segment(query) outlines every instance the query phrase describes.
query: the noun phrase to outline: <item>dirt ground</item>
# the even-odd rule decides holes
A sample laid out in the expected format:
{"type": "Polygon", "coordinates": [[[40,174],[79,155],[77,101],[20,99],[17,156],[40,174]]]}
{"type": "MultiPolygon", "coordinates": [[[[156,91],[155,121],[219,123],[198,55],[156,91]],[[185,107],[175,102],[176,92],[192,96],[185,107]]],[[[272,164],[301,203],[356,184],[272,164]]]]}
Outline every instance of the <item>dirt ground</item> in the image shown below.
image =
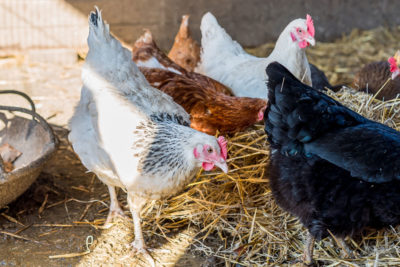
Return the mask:
{"type": "MultiPolygon", "coordinates": [[[[133,225],[129,217],[122,219],[109,229],[100,229],[108,212],[109,197],[107,189],[92,173],[88,173],[72,150],[67,140],[68,131],[66,126],[72,114],[74,105],[79,99],[81,83],[80,76],[82,62],[71,65],[45,63],[31,63],[21,57],[0,59],[0,89],[14,89],[22,91],[31,96],[37,106],[37,110],[52,126],[60,141],[59,149],[53,159],[47,164],[37,180],[21,197],[0,211],[0,266],[147,266],[147,262],[138,259],[130,254],[129,243],[133,241],[133,225]],[[6,233],[17,234],[19,238],[12,237],[6,233]]],[[[167,237],[150,236],[143,231],[149,246],[156,249],[152,254],[164,266],[208,266],[213,266],[213,259],[207,259],[187,252],[196,233],[196,228],[182,229],[169,233],[167,237]]],[[[1,95],[0,104],[28,107],[25,101],[17,96],[1,95]]],[[[119,198],[127,212],[125,194],[120,191],[119,198]]]]}

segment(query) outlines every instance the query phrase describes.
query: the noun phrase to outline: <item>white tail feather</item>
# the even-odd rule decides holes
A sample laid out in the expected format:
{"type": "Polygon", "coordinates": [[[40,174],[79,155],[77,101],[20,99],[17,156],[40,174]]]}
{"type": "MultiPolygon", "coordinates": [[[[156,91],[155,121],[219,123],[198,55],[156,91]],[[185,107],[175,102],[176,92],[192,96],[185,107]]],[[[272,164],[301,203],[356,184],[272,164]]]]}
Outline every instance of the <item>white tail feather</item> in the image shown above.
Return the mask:
{"type": "Polygon", "coordinates": [[[104,41],[104,39],[109,40],[111,36],[110,37],[109,25],[103,21],[102,17],[101,10],[100,11],[96,5],[95,7],[95,11],[92,11],[89,16],[89,32],[88,43],[89,47],[93,44],[92,39],[94,39],[98,41],[104,41]]]}
{"type": "Polygon", "coordinates": [[[208,56],[213,56],[212,54],[216,53],[220,54],[223,50],[225,55],[225,53],[232,53],[236,55],[241,54],[245,54],[245,52],[241,46],[229,36],[225,30],[219,25],[215,17],[208,11],[203,17],[201,23],[201,27],[202,38],[201,43],[203,48],[203,52],[209,54],[208,56]]]}
{"type": "Polygon", "coordinates": [[[86,58],[86,63],[90,64],[92,69],[96,69],[105,76],[108,76],[110,70],[120,69],[119,75],[123,75],[134,76],[144,84],[147,84],[147,82],[133,61],[131,52],[120,43],[110,32],[109,25],[103,20],[101,12],[96,5],[95,7],[95,11],[92,11],[89,16],[89,34],[87,42],[88,42],[89,50],[88,54],[86,58]]]}

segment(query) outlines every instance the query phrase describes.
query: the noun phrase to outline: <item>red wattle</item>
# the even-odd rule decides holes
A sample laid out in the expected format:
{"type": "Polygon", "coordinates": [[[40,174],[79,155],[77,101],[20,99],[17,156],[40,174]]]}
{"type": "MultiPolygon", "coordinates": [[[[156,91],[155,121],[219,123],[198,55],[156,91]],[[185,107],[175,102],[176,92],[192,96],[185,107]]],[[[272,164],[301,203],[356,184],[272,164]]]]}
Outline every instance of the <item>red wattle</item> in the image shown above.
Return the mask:
{"type": "Polygon", "coordinates": [[[299,47],[302,49],[307,47],[308,45],[309,47],[309,43],[305,40],[304,40],[300,42],[299,43],[299,47]]]}
{"type": "Polygon", "coordinates": [[[262,110],[260,110],[258,114],[258,121],[262,121],[264,117],[264,111],[262,110]]]}
{"type": "Polygon", "coordinates": [[[209,171],[213,169],[214,168],[214,164],[213,163],[203,162],[202,165],[203,169],[207,171],[209,171]]]}

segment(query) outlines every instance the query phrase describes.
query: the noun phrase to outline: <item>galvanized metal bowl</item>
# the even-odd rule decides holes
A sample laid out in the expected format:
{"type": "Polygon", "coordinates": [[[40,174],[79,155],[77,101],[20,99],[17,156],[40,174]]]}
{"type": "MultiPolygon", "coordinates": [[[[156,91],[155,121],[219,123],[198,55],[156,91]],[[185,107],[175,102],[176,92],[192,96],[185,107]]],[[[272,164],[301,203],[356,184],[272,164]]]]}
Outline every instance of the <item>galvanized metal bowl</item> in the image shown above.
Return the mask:
{"type": "Polygon", "coordinates": [[[3,90],[0,94],[8,93],[12,93],[20,95],[27,99],[31,104],[32,110],[17,107],[5,106],[0,106],[0,141],[0,145],[7,143],[15,148],[23,154],[13,162],[14,168],[11,172],[6,172],[0,163],[0,208],[6,205],[14,200],[28,189],[32,183],[36,180],[42,169],[45,163],[49,160],[56,150],[58,146],[58,141],[49,125],[41,116],[36,113],[34,105],[31,99],[23,93],[11,90],[3,90]],[[17,113],[22,115],[21,113],[30,115],[30,117],[16,115],[17,113]]]}

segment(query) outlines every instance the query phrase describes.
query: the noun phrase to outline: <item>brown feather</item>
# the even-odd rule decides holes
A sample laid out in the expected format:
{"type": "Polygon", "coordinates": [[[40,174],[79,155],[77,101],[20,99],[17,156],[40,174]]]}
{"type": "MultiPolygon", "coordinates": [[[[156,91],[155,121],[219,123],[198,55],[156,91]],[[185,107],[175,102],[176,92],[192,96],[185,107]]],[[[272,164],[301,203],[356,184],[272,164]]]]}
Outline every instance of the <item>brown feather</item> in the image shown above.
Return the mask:
{"type": "Polygon", "coordinates": [[[216,134],[217,130],[222,134],[235,133],[243,130],[252,125],[258,121],[258,112],[265,110],[266,104],[265,100],[255,98],[239,97],[230,96],[216,91],[213,83],[206,79],[193,79],[176,73],[161,69],[151,68],[140,68],[141,71],[152,86],[159,89],[173,97],[174,101],[181,105],[191,116],[191,127],[195,129],[212,135],[216,134]]]}
{"type": "MultiPolygon", "coordinates": [[[[352,87],[358,90],[367,92],[371,94],[375,95],[378,91],[391,76],[390,67],[389,63],[386,61],[380,61],[378,62],[373,62],[366,65],[356,74],[354,78],[352,87]]],[[[400,92],[400,77],[398,77],[393,80],[390,80],[387,84],[377,96],[376,99],[387,100],[394,99],[400,92]]]]}
{"type": "Polygon", "coordinates": [[[146,30],[144,34],[136,41],[132,49],[133,61],[137,63],[141,61],[144,62],[148,60],[152,57],[156,58],[165,68],[173,69],[179,72],[183,75],[191,79],[201,82],[205,82],[213,85],[215,91],[223,93],[227,95],[233,95],[231,89],[218,82],[213,79],[198,73],[187,71],[167,57],[158,47],[153,39],[152,35],[150,31],[146,30]]]}
{"type": "Polygon", "coordinates": [[[174,101],[181,105],[191,116],[191,127],[197,130],[213,135],[218,131],[222,134],[233,133],[243,130],[257,122],[259,112],[265,110],[267,104],[265,100],[255,98],[235,97],[231,95],[230,89],[208,77],[194,72],[187,71],[170,60],[157,46],[154,41],[150,32],[146,31],[144,35],[138,39],[134,45],[133,50],[133,60],[137,63],[141,61],[145,62],[154,56],[165,68],[177,70],[180,74],[160,68],[154,68],[140,67],[141,71],[152,86],[164,92],[173,97],[174,101]]]}
{"type": "Polygon", "coordinates": [[[177,34],[173,45],[168,55],[169,58],[176,63],[184,68],[188,71],[193,71],[200,60],[200,46],[191,36],[189,28],[189,15],[183,15],[181,24],[180,28],[177,34]]]}

